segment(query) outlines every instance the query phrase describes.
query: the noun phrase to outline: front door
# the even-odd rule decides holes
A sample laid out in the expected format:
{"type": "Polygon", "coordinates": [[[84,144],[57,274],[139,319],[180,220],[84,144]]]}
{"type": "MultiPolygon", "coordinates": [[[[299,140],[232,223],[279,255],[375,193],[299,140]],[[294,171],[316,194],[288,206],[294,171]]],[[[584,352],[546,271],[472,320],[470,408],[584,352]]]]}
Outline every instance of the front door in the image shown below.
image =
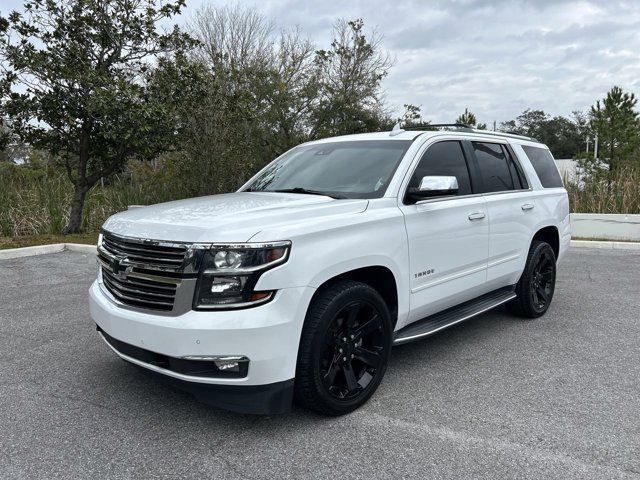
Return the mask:
{"type": "Polygon", "coordinates": [[[489,229],[489,220],[484,196],[474,194],[467,161],[461,142],[448,140],[434,143],[427,148],[409,181],[408,188],[418,186],[423,176],[434,175],[456,176],[459,188],[458,195],[428,198],[415,203],[405,198],[400,206],[404,214],[409,246],[410,277],[411,293],[410,297],[411,309],[409,323],[485,293],[489,229]]]}

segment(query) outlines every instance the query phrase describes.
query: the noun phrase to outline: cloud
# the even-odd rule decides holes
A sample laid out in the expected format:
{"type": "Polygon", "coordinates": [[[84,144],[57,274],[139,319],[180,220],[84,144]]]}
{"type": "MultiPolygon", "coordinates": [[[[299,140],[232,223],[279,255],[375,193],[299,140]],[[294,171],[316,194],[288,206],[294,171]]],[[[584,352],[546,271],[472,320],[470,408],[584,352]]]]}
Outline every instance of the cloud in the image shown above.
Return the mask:
{"type": "MultiPolygon", "coordinates": [[[[397,60],[383,85],[387,102],[399,115],[405,102],[422,105],[425,118],[438,121],[453,121],[467,106],[483,123],[499,122],[513,118],[527,108],[543,109],[554,115],[569,115],[573,109],[585,110],[616,84],[640,96],[640,0],[349,0],[242,0],[243,5],[251,5],[275,21],[278,28],[297,27],[320,47],[327,47],[331,38],[332,25],[336,18],[364,18],[367,28],[373,28],[384,37],[382,44],[397,60]]],[[[184,21],[206,0],[188,0],[184,21]]],[[[21,6],[21,0],[5,0],[4,11],[21,6]]],[[[214,4],[230,3],[222,0],[210,0],[214,4]]]]}
{"type": "Polygon", "coordinates": [[[333,21],[337,18],[364,18],[366,27],[373,28],[384,36],[383,45],[396,59],[396,64],[384,82],[387,102],[399,112],[405,102],[421,105],[426,118],[439,121],[453,121],[467,106],[482,121],[489,123],[513,118],[527,108],[540,108],[552,114],[568,115],[572,110],[586,109],[615,84],[640,95],[640,2],[607,0],[465,0],[455,1],[383,0],[323,1],[266,0],[249,3],[284,27],[297,25],[321,47],[329,44],[333,21]]]}

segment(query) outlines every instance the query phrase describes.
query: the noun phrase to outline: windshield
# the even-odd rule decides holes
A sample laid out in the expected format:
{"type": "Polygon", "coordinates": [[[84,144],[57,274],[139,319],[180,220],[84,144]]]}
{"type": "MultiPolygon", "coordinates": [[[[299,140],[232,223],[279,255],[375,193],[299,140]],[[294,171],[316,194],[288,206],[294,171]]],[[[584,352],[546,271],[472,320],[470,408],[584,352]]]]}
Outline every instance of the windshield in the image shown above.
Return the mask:
{"type": "Polygon", "coordinates": [[[286,153],[262,171],[244,191],[288,191],[292,193],[302,193],[321,194],[339,198],[378,198],[383,195],[399,163],[412,141],[402,140],[379,140],[375,141],[345,141],[299,146],[286,153]]]}

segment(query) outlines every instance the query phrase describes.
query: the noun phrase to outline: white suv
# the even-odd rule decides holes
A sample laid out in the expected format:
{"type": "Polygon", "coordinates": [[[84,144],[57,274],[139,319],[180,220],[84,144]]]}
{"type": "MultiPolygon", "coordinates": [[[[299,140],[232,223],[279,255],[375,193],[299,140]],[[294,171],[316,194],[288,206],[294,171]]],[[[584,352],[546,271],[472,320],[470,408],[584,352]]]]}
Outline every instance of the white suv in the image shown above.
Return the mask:
{"type": "Polygon", "coordinates": [[[325,415],[347,414],[367,401],[383,379],[392,346],[422,338],[504,303],[517,315],[534,318],[546,313],[554,293],[556,265],[570,243],[568,197],[548,148],[528,137],[474,130],[456,124],[445,130],[405,130],[331,138],[296,146],[264,168],[235,193],[177,201],[118,213],[105,222],[98,246],[99,276],[90,289],[90,310],[100,335],[118,356],[175,383],[209,404],[236,411],[267,414],[288,411],[293,399],[325,415]]]}

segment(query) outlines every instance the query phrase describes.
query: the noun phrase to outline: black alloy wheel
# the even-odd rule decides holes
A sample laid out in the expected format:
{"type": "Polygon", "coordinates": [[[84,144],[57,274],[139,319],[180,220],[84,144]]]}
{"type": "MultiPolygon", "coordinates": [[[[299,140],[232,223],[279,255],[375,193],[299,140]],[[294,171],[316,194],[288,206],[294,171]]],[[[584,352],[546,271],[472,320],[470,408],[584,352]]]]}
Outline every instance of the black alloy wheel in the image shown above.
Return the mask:
{"type": "Polygon", "coordinates": [[[295,383],[296,400],[309,408],[325,415],[340,415],[351,412],[366,402],[378,387],[385,373],[392,342],[392,323],[388,307],[379,293],[369,285],[345,279],[324,288],[316,294],[308,310],[301,337],[295,383]]]}
{"type": "Polygon", "coordinates": [[[555,291],[556,275],[556,258],[553,248],[546,242],[534,240],[530,248],[524,270],[521,277],[516,286],[515,291],[517,297],[507,304],[510,311],[518,315],[530,318],[536,318],[545,314],[550,305],[555,291]]]}
{"type": "Polygon", "coordinates": [[[551,300],[553,294],[555,279],[555,258],[553,258],[553,252],[545,248],[541,253],[533,269],[530,285],[530,292],[531,298],[534,308],[539,311],[543,311],[547,309],[551,300]]]}
{"type": "Polygon", "coordinates": [[[371,383],[381,365],[386,345],[382,318],[377,310],[373,305],[359,301],[355,301],[340,310],[325,333],[325,346],[321,359],[320,372],[322,376],[324,386],[331,395],[340,400],[351,399],[363,393],[371,383]]]}

